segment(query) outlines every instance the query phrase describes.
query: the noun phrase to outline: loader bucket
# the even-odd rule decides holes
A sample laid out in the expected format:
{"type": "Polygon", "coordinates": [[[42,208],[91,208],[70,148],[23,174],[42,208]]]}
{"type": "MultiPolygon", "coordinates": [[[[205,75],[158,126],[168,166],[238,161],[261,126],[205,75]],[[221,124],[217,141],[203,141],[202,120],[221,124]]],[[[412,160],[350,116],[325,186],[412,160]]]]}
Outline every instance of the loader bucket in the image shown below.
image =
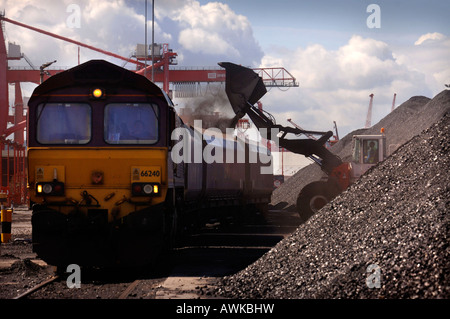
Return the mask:
{"type": "Polygon", "coordinates": [[[252,70],[248,68],[228,62],[222,62],[218,65],[226,69],[226,82],[225,90],[232,107],[238,119],[243,117],[246,113],[248,109],[248,102],[252,105],[256,103],[259,99],[265,95],[267,91],[261,77],[260,77],[252,70]]]}

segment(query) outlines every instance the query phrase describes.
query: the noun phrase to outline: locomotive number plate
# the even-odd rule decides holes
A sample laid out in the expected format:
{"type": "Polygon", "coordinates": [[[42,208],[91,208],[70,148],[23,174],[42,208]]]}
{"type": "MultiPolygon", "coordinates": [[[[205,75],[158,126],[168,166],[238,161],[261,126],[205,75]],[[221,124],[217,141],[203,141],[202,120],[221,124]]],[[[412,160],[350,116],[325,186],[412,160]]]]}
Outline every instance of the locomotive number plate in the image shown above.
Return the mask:
{"type": "Polygon", "coordinates": [[[154,182],[161,183],[161,167],[157,166],[135,166],[131,168],[131,181],[134,182],[154,182]]]}

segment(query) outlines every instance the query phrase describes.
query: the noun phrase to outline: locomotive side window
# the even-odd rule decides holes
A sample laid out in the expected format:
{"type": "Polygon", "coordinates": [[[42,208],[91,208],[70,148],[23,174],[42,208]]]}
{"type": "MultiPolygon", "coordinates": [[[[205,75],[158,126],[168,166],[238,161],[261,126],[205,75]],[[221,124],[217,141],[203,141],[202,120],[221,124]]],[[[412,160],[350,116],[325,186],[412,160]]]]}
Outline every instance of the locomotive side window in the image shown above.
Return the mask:
{"type": "Polygon", "coordinates": [[[37,131],[36,133],[37,141],[42,144],[87,144],[91,139],[91,109],[90,105],[82,103],[43,103],[38,106],[37,113],[37,131]]]}
{"type": "Polygon", "coordinates": [[[112,144],[155,144],[158,140],[158,106],[155,104],[141,103],[113,103],[105,106],[104,125],[104,138],[107,143],[112,144]]]}

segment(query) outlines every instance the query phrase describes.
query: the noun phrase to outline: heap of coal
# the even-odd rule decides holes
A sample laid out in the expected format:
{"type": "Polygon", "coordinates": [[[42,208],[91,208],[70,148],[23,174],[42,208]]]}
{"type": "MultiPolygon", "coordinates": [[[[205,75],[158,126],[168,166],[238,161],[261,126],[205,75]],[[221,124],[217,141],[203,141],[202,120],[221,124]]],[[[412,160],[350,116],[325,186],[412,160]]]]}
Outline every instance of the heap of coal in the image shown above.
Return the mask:
{"type": "MultiPolygon", "coordinates": [[[[214,293],[229,298],[450,298],[449,234],[450,178],[448,171],[450,164],[449,148],[450,112],[440,115],[440,120],[412,138],[383,162],[372,168],[355,183],[302,225],[289,237],[283,240],[254,263],[235,275],[224,277],[214,293]]],[[[434,98],[444,99],[448,110],[450,90],[434,98]]],[[[421,115],[431,118],[437,113],[429,109],[429,113],[421,115]]],[[[416,124],[420,123],[420,118],[415,118],[416,124]]],[[[434,99],[426,104],[431,107],[434,99]]]]}
{"type": "MultiPolygon", "coordinates": [[[[421,132],[440,119],[450,108],[450,90],[444,90],[432,99],[422,96],[416,96],[403,103],[372,127],[367,129],[359,129],[352,132],[347,135],[334,145],[331,151],[336,154],[344,161],[349,161],[351,157],[351,152],[352,136],[360,134],[380,134],[381,128],[384,128],[388,146],[390,149],[389,155],[397,148],[421,132]]],[[[320,180],[324,174],[316,164],[312,164],[299,171],[273,192],[271,202],[271,204],[277,208],[281,208],[295,210],[295,206],[298,194],[304,186],[314,181],[320,180]]]]}

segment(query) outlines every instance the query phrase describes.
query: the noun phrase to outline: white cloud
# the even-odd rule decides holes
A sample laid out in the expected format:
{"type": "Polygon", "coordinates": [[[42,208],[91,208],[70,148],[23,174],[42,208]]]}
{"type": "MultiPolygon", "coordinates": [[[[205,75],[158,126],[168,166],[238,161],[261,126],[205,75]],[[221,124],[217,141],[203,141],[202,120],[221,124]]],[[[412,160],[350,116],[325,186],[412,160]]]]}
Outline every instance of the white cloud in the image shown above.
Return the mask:
{"type": "MultiPolygon", "coordinates": [[[[197,0],[167,0],[157,2],[155,9],[155,43],[169,43],[170,48],[177,53],[179,65],[194,66],[217,66],[217,62],[232,60],[245,65],[259,65],[263,53],[254,37],[251,25],[246,17],[236,14],[228,5],[220,3],[209,3],[201,6],[197,0]]],[[[0,11],[5,10],[7,18],[69,38],[128,58],[135,49],[136,44],[145,42],[145,22],[144,1],[128,0],[102,0],[98,1],[84,0],[64,0],[60,1],[50,0],[0,0],[0,11]],[[67,22],[73,12],[67,12],[67,7],[72,4],[79,6],[81,14],[79,27],[72,28],[67,22]]],[[[21,51],[30,59],[36,68],[49,61],[58,60],[53,66],[72,67],[78,64],[78,46],[9,23],[5,23],[7,40],[21,45],[21,51]]],[[[80,63],[93,59],[105,59],[121,66],[126,62],[86,48],[80,47],[80,63]]],[[[148,1],[148,28],[147,43],[151,44],[151,2],[148,1]]],[[[23,95],[30,95],[36,84],[22,83],[23,95]]],[[[27,66],[25,60],[8,62],[10,66],[27,66]]],[[[135,68],[129,62],[126,67],[135,68]]]]}
{"type": "MultiPolygon", "coordinates": [[[[247,18],[234,12],[228,5],[216,2],[203,5],[194,0],[183,1],[177,0],[158,2],[155,8],[155,43],[169,43],[170,47],[182,57],[179,62],[185,61],[191,65],[214,65],[226,58],[248,65],[259,65],[263,53],[254,37],[251,26],[247,18]]],[[[118,54],[127,57],[132,53],[137,43],[144,43],[145,7],[143,1],[115,0],[92,1],[88,0],[66,0],[62,1],[44,0],[38,2],[31,0],[0,0],[0,9],[5,9],[8,18],[118,54]],[[81,11],[80,28],[70,28],[66,22],[72,13],[67,11],[67,7],[74,3],[79,6],[81,11]]],[[[56,56],[59,62],[69,65],[75,65],[77,61],[77,48],[72,44],[68,44],[11,24],[6,25],[9,40],[20,44],[23,51],[39,65],[56,56]],[[74,52],[68,57],[68,52],[74,52]]],[[[94,58],[111,59],[104,55],[82,48],[82,61],[94,58]]],[[[148,43],[151,43],[151,5],[148,9],[148,43]]],[[[118,65],[123,62],[114,60],[118,65]]]]}
{"type": "MultiPolygon", "coordinates": [[[[247,18],[232,11],[227,4],[216,2],[212,2],[202,5],[196,1],[190,1],[175,11],[172,19],[180,24],[182,30],[179,34],[178,41],[182,48],[194,54],[201,54],[204,56],[213,56],[217,59],[213,63],[218,63],[217,58],[220,57],[231,59],[244,64],[252,64],[256,66],[260,61],[263,54],[253,35],[252,28],[247,18]]],[[[199,61],[205,62],[204,58],[199,61]]]]}
{"type": "Polygon", "coordinates": [[[240,56],[239,51],[233,47],[231,43],[224,41],[220,34],[208,32],[207,30],[199,28],[189,28],[181,31],[179,37],[179,42],[183,48],[193,53],[201,53],[215,55],[226,55],[234,58],[239,60],[240,56]]]}
{"type": "Polygon", "coordinates": [[[419,38],[414,44],[416,45],[420,45],[427,41],[438,41],[442,40],[446,38],[446,36],[440,33],[436,32],[432,33],[428,33],[421,36],[419,38]]]}
{"type": "Polygon", "coordinates": [[[371,93],[374,94],[372,125],[388,114],[391,108],[393,94],[397,93],[397,105],[415,95],[428,95],[432,93],[426,83],[426,77],[422,72],[408,67],[408,64],[401,63],[395,58],[395,54],[387,43],[354,35],[347,43],[335,50],[327,50],[323,46],[315,44],[304,48],[299,48],[293,51],[279,51],[270,56],[266,55],[261,63],[263,67],[282,65],[298,80],[300,87],[291,89],[286,92],[274,89],[268,92],[262,100],[264,107],[276,117],[279,123],[287,125],[286,118],[290,117],[298,124],[306,129],[327,131],[332,129],[333,121],[337,121],[340,131],[345,134],[354,129],[364,127],[371,93]]]}
{"type": "Polygon", "coordinates": [[[428,33],[419,37],[414,46],[399,49],[395,55],[398,62],[408,68],[424,75],[426,81],[425,86],[430,89],[433,95],[434,95],[443,90],[445,84],[450,82],[450,59],[448,58],[450,55],[450,38],[442,34],[434,32],[436,33],[428,33]]]}
{"type": "MultiPolygon", "coordinates": [[[[94,1],[84,0],[75,1],[80,9],[81,14],[79,27],[71,27],[66,21],[73,13],[67,11],[67,7],[74,2],[69,0],[63,1],[44,0],[39,2],[28,0],[7,0],[5,4],[7,17],[13,20],[81,42],[88,45],[127,57],[131,54],[137,43],[143,42],[144,28],[144,17],[136,12],[131,8],[126,7],[123,0],[94,1]]],[[[58,65],[67,66],[74,66],[77,62],[77,46],[30,30],[7,23],[6,28],[9,41],[19,43],[23,51],[31,60],[37,66],[50,60],[58,60],[58,65]]],[[[107,56],[85,48],[81,48],[81,62],[94,58],[113,59],[107,56]]],[[[122,61],[113,60],[117,63],[122,63],[122,61]]]]}

